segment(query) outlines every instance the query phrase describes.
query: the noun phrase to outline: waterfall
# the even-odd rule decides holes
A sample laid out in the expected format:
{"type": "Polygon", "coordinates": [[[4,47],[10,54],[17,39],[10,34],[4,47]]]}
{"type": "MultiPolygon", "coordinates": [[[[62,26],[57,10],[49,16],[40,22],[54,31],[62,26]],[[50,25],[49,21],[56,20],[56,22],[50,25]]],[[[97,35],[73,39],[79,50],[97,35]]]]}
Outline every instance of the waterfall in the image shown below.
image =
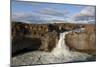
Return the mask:
{"type": "Polygon", "coordinates": [[[84,32],[86,30],[83,28],[79,28],[81,29],[70,30],[72,31],[66,31],[62,33],[61,32],[59,38],[60,38],[57,44],[56,45],[56,46],[51,53],[54,57],[59,59],[59,60],[55,62],[61,61],[59,62],[68,62],[79,61],[83,61],[88,60],[86,59],[92,56],[86,53],[83,53],[75,51],[73,51],[69,50],[69,46],[68,48],[67,44],[65,44],[65,40],[63,39],[65,39],[65,35],[70,33],[73,32],[79,32],[77,33],[82,32],[84,32]]]}
{"type": "Polygon", "coordinates": [[[52,52],[54,56],[61,57],[61,56],[66,57],[67,56],[71,56],[71,53],[68,46],[65,44],[65,40],[63,39],[65,39],[65,35],[70,33],[73,32],[83,32],[84,30],[84,28],[79,28],[81,29],[77,29],[69,31],[68,31],[61,33],[60,32],[60,37],[58,38],[60,38],[57,44],[56,45],[56,46],[53,50],[52,52]]]}

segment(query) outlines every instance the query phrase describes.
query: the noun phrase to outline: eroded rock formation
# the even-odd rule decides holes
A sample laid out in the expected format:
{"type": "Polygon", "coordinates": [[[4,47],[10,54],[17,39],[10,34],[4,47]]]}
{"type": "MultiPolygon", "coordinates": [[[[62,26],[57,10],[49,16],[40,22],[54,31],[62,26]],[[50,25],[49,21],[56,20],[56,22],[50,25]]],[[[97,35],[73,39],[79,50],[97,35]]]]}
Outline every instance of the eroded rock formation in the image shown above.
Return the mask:
{"type": "Polygon", "coordinates": [[[90,53],[95,54],[96,52],[96,30],[95,25],[93,25],[89,24],[91,25],[86,24],[88,25],[81,25],[79,26],[85,28],[85,31],[84,32],[76,33],[78,32],[73,32],[69,34],[66,35],[65,40],[66,44],[72,49],[74,49],[82,52],[86,52],[92,54],[90,53]]]}
{"type": "Polygon", "coordinates": [[[59,39],[59,34],[62,32],[71,30],[81,28],[85,28],[85,32],[77,33],[78,32],[73,32],[69,34],[66,35],[65,39],[66,45],[68,45],[70,49],[74,49],[80,51],[86,52],[90,51],[91,54],[94,50],[94,54],[96,50],[96,43],[95,39],[96,41],[95,32],[96,32],[95,25],[89,24],[76,24],[66,23],[50,24],[29,24],[18,22],[12,22],[12,51],[15,52],[23,49],[26,48],[37,50],[48,51],[52,51],[52,50],[56,45],[59,39]]]}

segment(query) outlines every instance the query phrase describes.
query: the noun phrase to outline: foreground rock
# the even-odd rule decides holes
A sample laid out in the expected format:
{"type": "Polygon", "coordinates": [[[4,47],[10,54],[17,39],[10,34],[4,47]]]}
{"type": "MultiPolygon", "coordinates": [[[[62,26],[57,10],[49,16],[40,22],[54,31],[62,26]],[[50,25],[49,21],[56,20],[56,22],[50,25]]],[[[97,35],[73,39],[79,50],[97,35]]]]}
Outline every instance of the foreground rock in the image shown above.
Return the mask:
{"type": "Polygon", "coordinates": [[[55,56],[51,53],[50,52],[38,51],[32,51],[34,52],[30,52],[17,56],[13,57],[11,61],[13,63],[11,64],[15,66],[18,65],[24,65],[37,64],[45,64],[58,63],[71,62],[77,62],[86,61],[84,62],[89,61],[90,61],[91,57],[93,62],[95,60],[95,59],[96,58],[88,54],[84,53],[76,52],[72,52],[72,51],[69,53],[68,54],[65,58],[63,55],[59,56],[55,56]]]}

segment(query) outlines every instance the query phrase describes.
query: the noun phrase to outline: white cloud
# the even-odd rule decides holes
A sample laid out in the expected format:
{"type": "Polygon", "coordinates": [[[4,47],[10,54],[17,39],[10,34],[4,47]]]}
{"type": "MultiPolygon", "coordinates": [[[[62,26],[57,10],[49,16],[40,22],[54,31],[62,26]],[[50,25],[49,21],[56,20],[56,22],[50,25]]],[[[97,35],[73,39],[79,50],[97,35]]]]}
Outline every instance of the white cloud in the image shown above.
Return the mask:
{"type": "Polygon", "coordinates": [[[67,21],[71,23],[73,22],[74,23],[95,23],[95,7],[93,6],[86,6],[86,7],[82,9],[79,13],[75,14],[71,17],[67,17],[69,13],[69,11],[65,10],[66,11],[59,10],[52,8],[41,8],[41,9],[37,11],[32,13],[33,12],[27,13],[23,12],[19,12],[17,13],[18,12],[14,13],[16,12],[12,13],[12,20],[26,22],[35,23],[33,22],[47,23],[49,22],[50,24],[50,21],[58,21],[56,20],[63,21],[67,21]]]}
{"type": "Polygon", "coordinates": [[[47,23],[53,20],[63,20],[63,19],[59,17],[55,17],[41,14],[37,13],[25,13],[21,12],[19,13],[13,13],[12,16],[12,21],[17,21],[24,22],[28,23],[26,22],[31,23],[37,23],[35,22],[42,23],[47,23]]]}
{"type": "Polygon", "coordinates": [[[88,23],[95,23],[95,7],[93,6],[90,6],[86,7],[80,11],[80,13],[75,14],[72,18],[73,20],[77,22],[88,23]]]}
{"type": "Polygon", "coordinates": [[[56,10],[49,8],[44,8],[46,9],[42,9],[38,11],[31,13],[33,12],[28,13],[24,12],[13,12],[12,15],[12,20],[17,21],[26,22],[30,23],[28,22],[32,23],[36,22],[47,23],[49,22],[50,24],[50,21],[58,20],[63,21],[65,21],[66,16],[65,18],[65,13],[67,13],[67,11],[65,12],[62,11],[62,12],[58,10],[56,10]]]}
{"type": "Polygon", "coordinates": [[[41,10],[37,12],[45,15],[55,16],[59,17],[63,17],[70,12],[66,11],[68,10],[65,11],[59,10],[52,8],[43,8],[45,9],[41,9],[41,10]]]}
{"type": "Polygon", "coordinates": [[[95,14],[95,7],[91,6],[92,7],[87,7],[83,9],[80,13],[85,15],[94,16],[95,14]]]}
{"type": "Polygon", "coordinates": [[[18,12],[20,13],[15,12],[13,13],[12,14],[12,19],[14,20],[20,18],[21,18],[26,14],[23,12],[18,12]]]}

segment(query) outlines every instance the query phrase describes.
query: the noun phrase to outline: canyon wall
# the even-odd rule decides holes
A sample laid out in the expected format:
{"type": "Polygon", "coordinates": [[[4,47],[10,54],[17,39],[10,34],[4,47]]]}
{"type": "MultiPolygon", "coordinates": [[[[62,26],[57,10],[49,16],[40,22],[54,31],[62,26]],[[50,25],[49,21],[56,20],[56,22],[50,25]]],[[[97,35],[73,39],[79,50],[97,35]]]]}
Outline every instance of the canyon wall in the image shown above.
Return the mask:
{"type": "Polygon", "coordinates": [[[91,24],[77,24],[67,23],[63,23],[47,24],[29,24],[18,22],[12,22],[11,27],[12,25],[11,30],[12,28],[11,32],[12,31],[11,37],[12,41],[12,49],[13,53],[20,50],[27,48],[28,49],[38,50],[47,51],[52,51],[52,50],[56,45],[57,44],[59,39],[59,35],[61,32],[68,31],[80,28],[85,28],[85,31],[80,33],[74,32],[71,33],[66,35],[65,40],[66,45],[70,47],[68,48],[75,50],[85,52],[92,53],[94,52],[95,54],[96,50],[96,35],[95,37],[96,33],[95,35],[96,30],[95,25],[91,24]]]}

